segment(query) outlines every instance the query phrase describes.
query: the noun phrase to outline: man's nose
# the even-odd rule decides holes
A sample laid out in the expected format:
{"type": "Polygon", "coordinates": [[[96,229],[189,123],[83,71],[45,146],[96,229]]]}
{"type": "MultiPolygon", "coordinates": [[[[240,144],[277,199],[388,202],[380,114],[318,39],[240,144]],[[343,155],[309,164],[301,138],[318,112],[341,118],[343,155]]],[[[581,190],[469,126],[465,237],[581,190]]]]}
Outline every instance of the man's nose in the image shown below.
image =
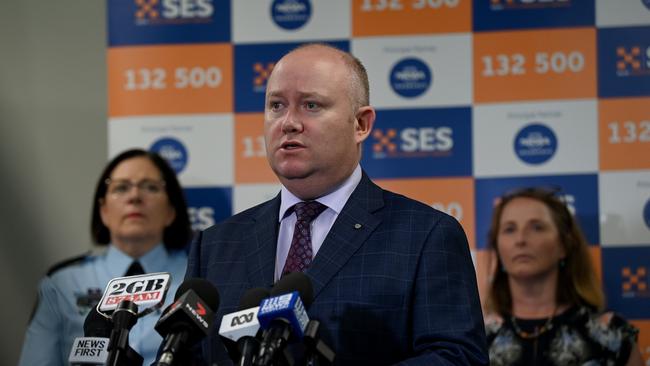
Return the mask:
{"type": "Polygon", "coordinates": [[[297,112],[293,109],[288,109],[282,121],[282,131],[285,133],[292,133],[301,132],[303,126],[297,112]]]}

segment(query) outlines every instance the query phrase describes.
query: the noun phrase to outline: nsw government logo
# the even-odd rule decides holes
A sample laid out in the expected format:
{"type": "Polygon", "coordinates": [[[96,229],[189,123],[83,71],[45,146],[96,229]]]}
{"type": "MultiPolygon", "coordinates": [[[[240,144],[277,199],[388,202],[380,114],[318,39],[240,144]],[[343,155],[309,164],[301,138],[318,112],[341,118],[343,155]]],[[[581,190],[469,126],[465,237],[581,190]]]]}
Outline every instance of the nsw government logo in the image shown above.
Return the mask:
{"type": "Polygon", "coordinates": [[[271,6],[271,13],[273,21],[280,27],[286,30],[295,30],[304,26],[308,22],[311,17],[312,10],[310,0],[274,0],[271,6]]]}
{"type": "Polygon", "coordinates": [[[179,140],[171,137],[164,137],[154,142],[149,150],[157,153],[167,161],[174,171],[178,174],[183,171],[187,164],[188,160],[188,154],[186,148],[179,140]]]}
{"type": "Polygon", "coordinates": [[[401,60],[394,65],[390,73],[390,84],[393,90],[402,97],[410,98],[414,98],[419,96],[426,92],[432,83],[432,75],[430,69],[422,60],[415,58],[407,58],[401,60]]]}
{"type": "Polygon", "coordinates": [[[542,124],[534,123],[526,126],[519,131],[514,140],[514,150],[516,155],[525,163],[534,165],[543,164],[553,157],[557,149],[557,140],[553,131],[548,127],[542,124]]]}

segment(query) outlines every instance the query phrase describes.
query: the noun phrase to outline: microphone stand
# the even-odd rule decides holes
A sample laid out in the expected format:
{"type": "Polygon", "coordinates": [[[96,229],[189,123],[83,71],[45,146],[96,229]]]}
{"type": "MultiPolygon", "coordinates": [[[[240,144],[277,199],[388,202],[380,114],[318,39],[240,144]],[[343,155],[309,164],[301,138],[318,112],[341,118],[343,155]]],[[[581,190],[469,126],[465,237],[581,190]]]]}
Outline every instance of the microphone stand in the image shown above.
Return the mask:
{"type": "Polygon", "coordinates": [[[137,321],[137,314],[138,308],[136,304],[130,301],[126,300],[120,303],[112,316],[114,327],[111,333],[108,350],[109,354],[106,365],[111,366],[125,366],[142,365],[144,359],[129,347],[128,340],[129,331],[134,326],[137,321]]]}
{"type": "Polygon", "coordinates": [[[306,365],[311,366],[332,365],[335,357],[335,352],[326,344],[322,341],[318,335],[318,333],[320,326],[320,322],[316,320],[310,320],[306,327],[303,340],[306,347],[306,365]]]}

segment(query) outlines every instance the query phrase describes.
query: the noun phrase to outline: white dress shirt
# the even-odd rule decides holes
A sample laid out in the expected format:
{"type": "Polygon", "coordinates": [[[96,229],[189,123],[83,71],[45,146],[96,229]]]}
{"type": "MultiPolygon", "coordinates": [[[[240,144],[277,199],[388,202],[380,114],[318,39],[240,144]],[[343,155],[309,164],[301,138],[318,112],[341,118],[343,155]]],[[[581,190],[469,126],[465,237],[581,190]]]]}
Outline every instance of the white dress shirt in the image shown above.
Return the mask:
{"type": "MultiPolygon", "coordinates": [[[[312,250],[315,258],[329,231],[354,190],[361,180],[362,174],[360,166],[358,164],[353,172],[337,189],[330,193],[315,200],[328,207],[311,223],[311,228],[312,250]]],[[[281,201],[279,213],[280,226],[276,252],[275,281],[277,281],[281,276],[292,241],[294,229],[297,219],[295,212],[288,213],[289,209],[302,200],[294,195],[283,186],[281,187],[281,201]]]]}

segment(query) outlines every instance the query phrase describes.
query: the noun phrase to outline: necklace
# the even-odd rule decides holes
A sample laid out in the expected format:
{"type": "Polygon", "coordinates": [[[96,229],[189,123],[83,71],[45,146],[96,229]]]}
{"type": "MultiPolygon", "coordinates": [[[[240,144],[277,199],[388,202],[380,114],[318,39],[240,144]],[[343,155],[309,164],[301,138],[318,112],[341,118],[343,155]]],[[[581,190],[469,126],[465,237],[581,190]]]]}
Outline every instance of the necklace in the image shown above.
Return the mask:
{"type": "Polygon", "coordinates": [[[552,329],[553,327],[552,321],[556,311],[557,307],[553,311],[551,315],[542,326],[538,328],[536,327],[534,332],[530,333],[522,330],[517,323],[514,315],[511,315],[511,322],[515,331],[521,338],[526,339],[535,339],[544,333],[552,329]]]}

